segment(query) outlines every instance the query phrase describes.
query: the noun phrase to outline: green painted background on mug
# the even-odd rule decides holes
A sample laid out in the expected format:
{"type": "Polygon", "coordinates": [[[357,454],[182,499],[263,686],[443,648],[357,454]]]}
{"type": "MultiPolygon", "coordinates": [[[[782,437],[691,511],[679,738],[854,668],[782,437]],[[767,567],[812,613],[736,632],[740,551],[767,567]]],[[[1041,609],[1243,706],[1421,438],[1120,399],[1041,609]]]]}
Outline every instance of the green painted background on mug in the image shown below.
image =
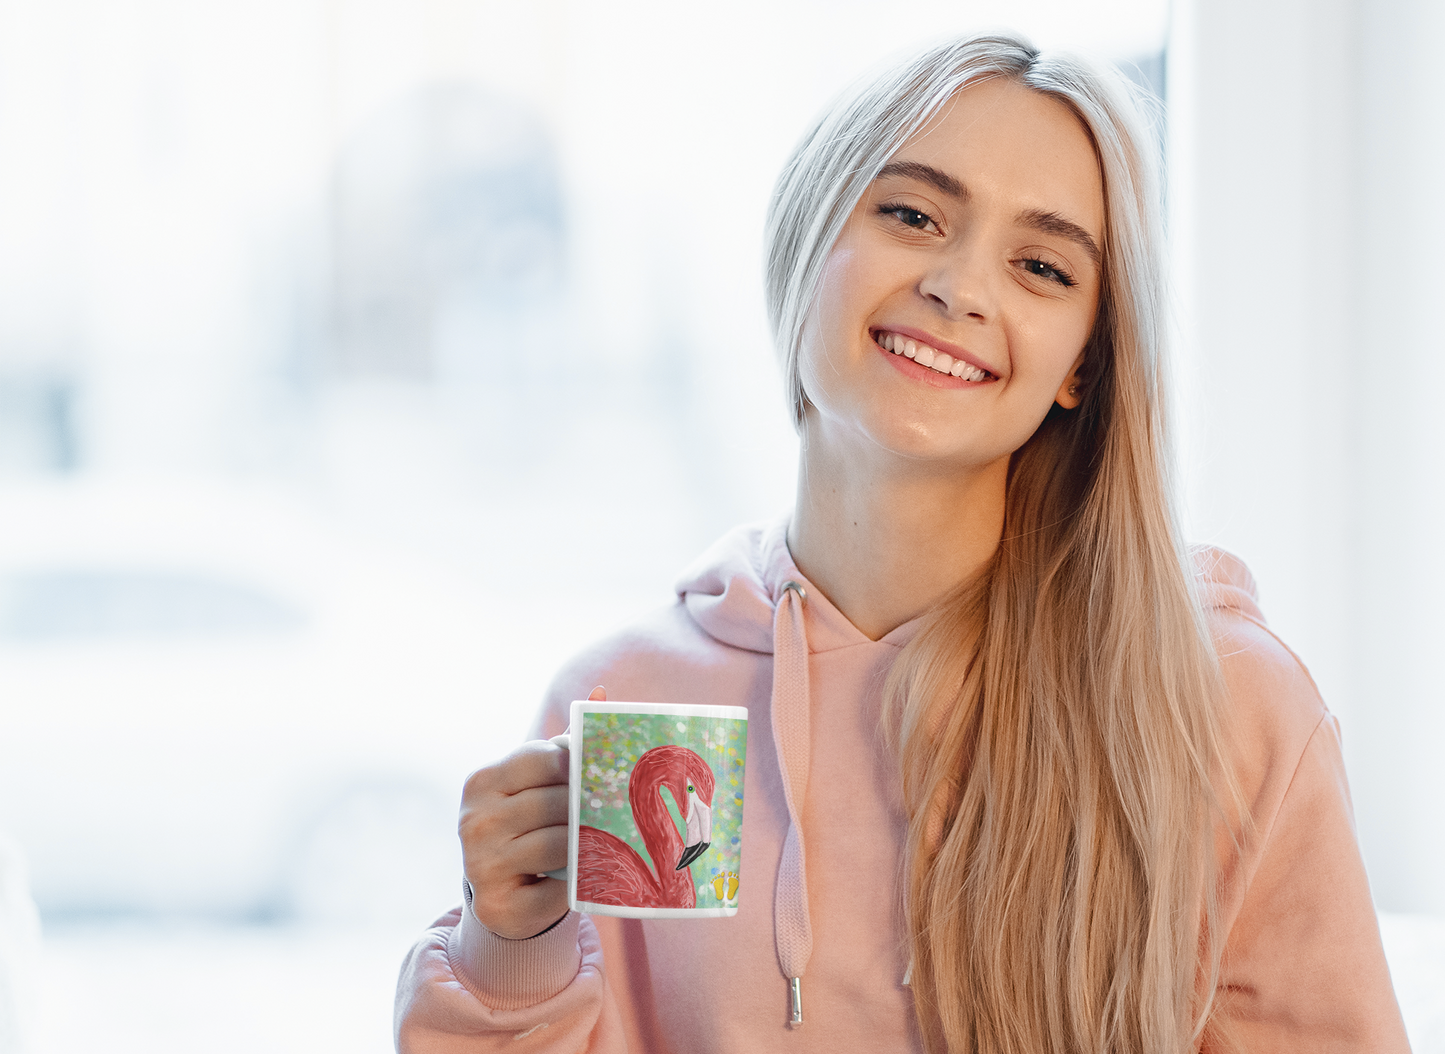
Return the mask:
{"type": "MultiPolygon", "coordinates": [[[[628,796],[629,778],[633,767],[647,749],[668,744],[690,748],[707,762],[716,779],[712,807],[712,841],[708,850],[690,866],[698,889],[697,907],[722,907],[711,881],[720,874],[740,875],[741,830],[747,721],[736,719],[654,714],[584,713],[580,823],[610,832],[630,844],[646,863],[651,861],[634,822],[628,796]]],[[[682,815],[668,788],[660,794],[680,834],[684,831],[682,815]]],[[[728,903],[736,903],[737,892],[728,903]]]]}

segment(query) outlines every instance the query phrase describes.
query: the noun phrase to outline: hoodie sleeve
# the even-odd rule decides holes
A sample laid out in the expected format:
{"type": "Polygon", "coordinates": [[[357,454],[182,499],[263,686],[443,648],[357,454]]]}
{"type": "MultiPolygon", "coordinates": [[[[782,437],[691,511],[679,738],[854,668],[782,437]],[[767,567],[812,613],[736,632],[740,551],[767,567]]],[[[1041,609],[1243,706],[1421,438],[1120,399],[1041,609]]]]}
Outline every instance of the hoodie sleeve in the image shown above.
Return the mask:
{"type": "Polygon", "coordinates": [[[1209,1054],[1226,1051],[1408,1053],[1409,1048],[1390,979],[1355,827],[1336,719],[1328,712],[1304,664],[1267,628],[1257,603],[1253,580],[1240,561],[1215,549],[1196,555],[1204,573],[1204,591],[1231,706],[1234,771],[1252,826],[1221,838],[1221,859],[1227,862],[1220,904],[1228,930],[1216,995],[1216,1006],[1202,1049],[1209,1054]]]}
{"type": "MultiPolygon", "coordinates": [[[[1226,945],[1213,1031],[1241,1051],[1408,1053],[1409,1047],[1393,990],[1356,836],[1335,718],[1326,713],[1310,737],[1268,831],[1226,945]]],[[[1231,1049],[1227,1044],[1206,1044],[1206,1051],[1231,1049]]]]}
{"type": "Polygon", "coordinates": [[[478,1054],[492,1050],[623,1054],[629,1049],[615,1002],[603,969],[601,943],[590,919],[572,912],[548,932],[525,941],[507,941],[485,930],[464,904],[441,918],[412,949],[402,966],[395,1007],[395,1042],[400,1054],[478,1054]]]}

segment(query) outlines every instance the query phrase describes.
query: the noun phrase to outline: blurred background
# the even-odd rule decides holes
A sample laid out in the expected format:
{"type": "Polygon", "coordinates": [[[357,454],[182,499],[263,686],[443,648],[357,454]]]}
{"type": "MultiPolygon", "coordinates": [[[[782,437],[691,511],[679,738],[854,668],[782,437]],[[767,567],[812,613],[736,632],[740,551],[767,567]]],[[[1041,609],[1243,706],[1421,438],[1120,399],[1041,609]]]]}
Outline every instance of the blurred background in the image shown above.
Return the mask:
{"type": "Polygon", "coordinates": [[[1360,833],[1415,1050],[1445,1052],[1445,693],[1438,680],[1445,564],[1437,538],[1445,518],[1445,349],[1429,246],[1444,236],[1445,105],[1426,76],[1445,41],[1445,9],[1433,0],[1116,0],[1101,3],[742,0],[726,6],[560,0],[0,0],[0,1051],[390,1050],[390,999],[401,956],[420,930],[459,899],[454,810],[463,778],[519,741],[554,668],[578,647],[668,597],[674,574],[724,529],[789,507],[796,453],[765,326],[760,283],[761,228],[770,185],[805,124],[844,84],[880,61],[947,34],[1003,26],[1116,64],[1163,99],[1184,469],[1191,537],[1232,548],[1254,569],[1270,621],[1305,660],[1343,725],[1360,833]]]}

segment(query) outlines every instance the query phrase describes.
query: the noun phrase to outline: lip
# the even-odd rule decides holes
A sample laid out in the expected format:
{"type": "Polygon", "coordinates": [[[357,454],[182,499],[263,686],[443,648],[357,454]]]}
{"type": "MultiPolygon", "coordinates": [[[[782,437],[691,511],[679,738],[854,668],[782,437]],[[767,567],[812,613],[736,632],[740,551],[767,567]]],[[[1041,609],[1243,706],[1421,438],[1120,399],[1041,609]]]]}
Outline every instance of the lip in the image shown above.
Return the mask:
{"type": "MultiPolygon", "coordinates": [[[[882,349],[877,340],[878,334],[884,332],[891,332],[927,345],[936,351],[948,353],[952,358],[966,362],[971,366],[991,375],[985,381],[965,382],[971,384],[979,384],[998,379],[1001,375],[999,369],[986,362],[967,350],[950,342],[941,340],[922,330],[905,326],[882,325],[870,327],[869,333],[876,346],[891,357],[904,358],[882,349]]],[[[918,367],[936,373],[927,367],[918,367]]]]}

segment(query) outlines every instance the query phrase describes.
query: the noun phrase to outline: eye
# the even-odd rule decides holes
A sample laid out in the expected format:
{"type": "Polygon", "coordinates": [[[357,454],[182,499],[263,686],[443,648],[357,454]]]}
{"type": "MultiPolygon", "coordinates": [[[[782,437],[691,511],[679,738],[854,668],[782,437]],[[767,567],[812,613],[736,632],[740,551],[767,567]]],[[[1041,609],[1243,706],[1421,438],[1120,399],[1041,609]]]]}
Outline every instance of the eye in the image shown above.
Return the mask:
{"type": "Polygon", "coordinates": [[[885,203],[878,206],[878,211],[880,215],[892,216],[906,226],[916,230],[932,233],[938,233],[939,228],[933,218],[927,214],[913,207],[898,203],[885,203]]]}
{"type": "Polygon", "coordinates": [[[687,786],[687,791],[692,794],[695,790],[693,784],[689,783],[687,786]]]}
{"type": "Polygon", "coordinates": [[[1054,282],[1065,287],[1072,287],[1077,283],[1064,269],[1039,258],[1027,258],[1020,261],[1020,266],[1030,274],[1043,279],[1054,282]]]}

